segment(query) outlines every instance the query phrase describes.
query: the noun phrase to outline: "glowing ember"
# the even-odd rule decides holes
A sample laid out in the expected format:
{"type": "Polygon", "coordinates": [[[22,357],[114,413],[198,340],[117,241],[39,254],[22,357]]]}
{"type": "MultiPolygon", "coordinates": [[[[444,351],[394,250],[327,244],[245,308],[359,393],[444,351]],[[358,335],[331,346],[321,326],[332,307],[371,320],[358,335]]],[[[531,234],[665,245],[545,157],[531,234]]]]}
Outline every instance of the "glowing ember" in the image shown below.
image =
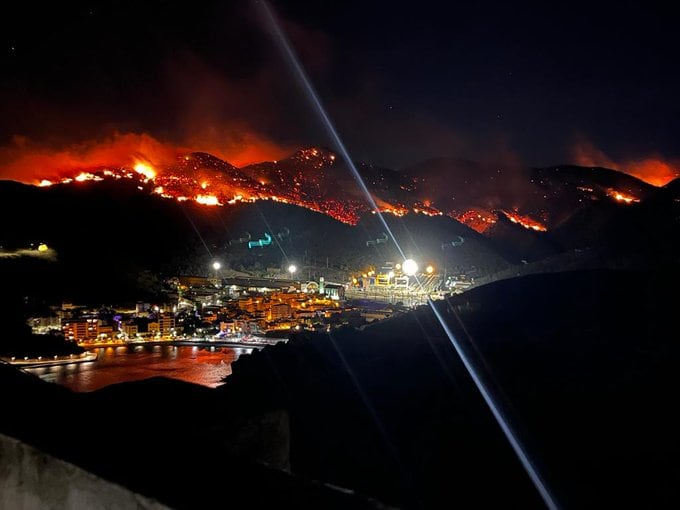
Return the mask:
{"type": "Polygon", "coordinates": [[[640,202],[640,199],[632,195],[618,191],[613,189],[608,189],[607,195],[613,198],[617,201],[622,203],[629,204],[640,202]]]}
{"type": "Polygon", "coordinates": [[[450,215],[470,228],[480,233],[482,233],[486,231],[497,222],[497,216],[493,212],[479,208],[474,208],[456,216],[454,212],[450,215]]]}
{"type": "Polygon", "coordinates": [[[544,225],[526,215],[521,215],[516,211],[510,211],[502,210],[502,213],[511,221],[524,227],[525,228],[537,231],[545,232],[547,229],[544,225]]]}
{"type": "Polygon", "coordinates": [[[416,202],[413,207],[413,211],[416,213],[424,214],[428,216],[440,216],[444,214],[437,209],[431,206],[431,201],[427,200],[423,202],[416,202]]]}

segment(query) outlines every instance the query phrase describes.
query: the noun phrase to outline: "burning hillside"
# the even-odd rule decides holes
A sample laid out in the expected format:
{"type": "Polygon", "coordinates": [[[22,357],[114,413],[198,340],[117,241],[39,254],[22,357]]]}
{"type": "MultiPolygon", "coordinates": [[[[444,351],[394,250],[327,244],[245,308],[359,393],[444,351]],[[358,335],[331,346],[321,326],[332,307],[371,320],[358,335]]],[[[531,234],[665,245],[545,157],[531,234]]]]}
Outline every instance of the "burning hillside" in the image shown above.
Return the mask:
{"type": "MultiPolygon", "coordinates": [[[[43,178],[33,183],[42,186],[94,181],[127,179],[137,181],[139,186],[163,197],[180,201],[192,201],[207,206],[219,206],[259,200],[270,200],[298,205],[330,216],[347,224],[357,224],[362,216],[371,211],[359,187],[337,155],[326,149],[311,147],[299,151],[285,159],[259,163],[239,168],[213,155],[203,152],[188,152],[177,154],[169,162],[166,155],[157,159],[161,163],[154,163],[154,158],[137,153],[129,157],[127,164],[91,166],[76,165],[71,172],[60,171],[58,177],[43,178]]],[[[432,200],[424,198],[432,186],[394,171],[367,164],[359,164],[358,167],[381,212],[402,216],[410,212],[431,216],[443,216],[446,212],[432,200]]],[[[470,222],[474,215],[449,212],[448,216],[459,220],[478,231],[483,233],[483,226],[494,223],[496,217],[495,213],[484,212],[484,221],[470,222]]]]}
{"type": "Polygon", "coordinates": [[[502,215],[510,221],[527,229],[539,232],[545,232],[548,230],[545,225],[526,214],[521,214],[517,209],[511,210],[502,210],[492,211],[480,207],[476,207],[457,215],[452,215],[456,219],[479,233],[485,233],[497,223],[500,215],[502,215]]]}
{"type": "Polygon", "coordinates": [[[208,206],[216,206],[260,200],[270,200],[302,206],[328,215],[344,223],[356,224],[362,215],[370,210],[358,195],[347,189],[347,185],[328,188],[330,178],[324,170],[332,165],[337,157],[328,151],[315,148],[301,150],[282,162],[261,163],[240,169],[210,154],[195,152],[178,155],[173,162],[154,165],[148,158],[133,160],[130,165],[79,168],[58,178],[42,179],[33,184],[43,187],[58,184],[68,184],[81,182],[126,179],[138,182],[140,189],[146,189],[165,198],[174,199],[181,202],[189,200],[208,206]],[[315,175],[310,170],[319,171],[315,175]]]}
{"type": "MultiPolygon", "coordinates": [[[[212,154],[161,143],[148,135],[118,135],[100,144],[88,144],[54,152],[25,149],[14,154],[0,153],[2,176],[24,175],[19,180],[40,186],[122,179],[135,182],[140,190],[182,202],[190,201],[206,206],[226,206],[240,202],[268,200],[298,205],[330,216],[344,223],[356,225],[365,214],[372,212],[362,191],[343,160],[330,150],[318,147],[304,148],[287,157],[238,167],[212,154]]],[[[650,196],[655,188],[638,179],[614,170],[568,166],[506,171],[463,161],[441,159],[427,162],[415,169],[396,171],[365,163],[356,165],[380,211],[402,217],[409,212],[432,216],[446,215],[481,233],[487,232],[501,216],[529,230],[544,232],[569,217],[583,202],[612,200],[624,204],[634,204],[650,196]]]]}
{"type": "Polygon", "coordinates": [[[526,215],[520,214],[516,209],[512,211],[505,210],[501,211],[511,222],[518,224],[527,229],[543,232],[547,231],[547,227],[539,222],[530,217],[526,215]]]}

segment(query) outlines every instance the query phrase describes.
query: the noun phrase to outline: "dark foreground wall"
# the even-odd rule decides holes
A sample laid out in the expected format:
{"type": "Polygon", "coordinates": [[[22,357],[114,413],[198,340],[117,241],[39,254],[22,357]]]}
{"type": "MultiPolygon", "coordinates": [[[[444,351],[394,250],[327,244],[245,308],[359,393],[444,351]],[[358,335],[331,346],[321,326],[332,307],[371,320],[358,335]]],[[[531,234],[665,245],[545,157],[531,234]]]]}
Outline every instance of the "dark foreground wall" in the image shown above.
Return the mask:
{"type": "Polygon", "coordinates": [[[135,493],[123,487],[96,476],[72,464],[51,456],[13,438],[0,434],[0,508],[18,510],[52,510],[69,509],[96,510],[115,509],[164,510],[168,507],[158,502],[135,493]]]}

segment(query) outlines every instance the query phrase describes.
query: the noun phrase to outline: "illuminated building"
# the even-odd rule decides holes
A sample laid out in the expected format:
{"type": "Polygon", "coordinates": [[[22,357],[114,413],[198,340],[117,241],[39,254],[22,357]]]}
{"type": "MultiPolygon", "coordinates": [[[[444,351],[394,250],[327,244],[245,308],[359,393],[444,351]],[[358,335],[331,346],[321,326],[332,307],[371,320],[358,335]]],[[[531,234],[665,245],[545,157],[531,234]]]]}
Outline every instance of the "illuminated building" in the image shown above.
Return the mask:
{"type": "Polygon", "coordinates": [[[160,334],[160,325],[158,321],[150,321],[147,325],[147,335],[153,337],[159,336],[160,334]]]}
{"type": "Polygon", "coordinates": [[[61,323],[61,327],[63,334],[66,339],[73,340],[80,343],[82,342],[93,341],[101,337],[102,334],[107,337],[112,335],[113,329],[111,326],[105,324],[100,320],[96,318],[75,318],[73,319],[62,319],[61,323]]]}
{"type": "Polygon", "coordinates": [[[138,332],[138,327],[135,321],[127,321],[127,322],[121,324],[122,330],[122,332],[128,337],[133,337],[137,336],[138,332]]]}
{"type": "Polygon", "coordinates": [[[291,318],[291,306],[287,303],[273,303],[270,309],[269,320],[274,320],[287,318],[291,318]]]}
{"type": "Polygon", "coordinates": [[[333,300],[343,300],[345,296],[345,288],[343,284],[329,283],[327,282],[325,286],[325,292],[326,296],[333,300]]]}
{"type": "Polygon", "coordinates": [[[264,299],[261,297],[254,298],[250,297],[248,298],[242,298],[238,300],[238,308],[245,311],[249,313],[254,313],[257,311],[265,311],[265,306],[264,299]]]}
{"type": "Polygon", "coordinates": [[[150,311],[151,307],[150,303],[138,302],[136,305],[135,310],[136,308],[136,313],[138,316],[142,316],[150,311]]]}
{"type": "Polygon", "coordinates": [[[102,323],[102,321],[99,321],[97,329],[97,339],[101,341],[104,340],[113,339],[114,335],[114,329],[112,325],[102,323]]]}
{"type": "Polygon", "coordinates": [[[61,322],[57,316],[47,316],[45,317],[33,317],[28,320],[28,322],[32,329],[33,333],[38,334],[43,334],[52,330],[59,330],[61,327],[61,322]]]}
{"type": "Polygon", "coordinates": [[[394,279],[394,287],[397,288],[407,288],[409,285],[409,277],[407,276],[396,276],[394,279]]]}
{"type": "Polygon", "coordinates": [[[170,335],[173,328],[175,328],[175,318],[173,312],[164,312],[160,314],[158,321],[160,332],[162,336],[170,335]]]}
{"type": "Polygon", "coordinates": [[[390,284],[390,278],[388,274],[380,273],[376,276],[375,281],[375,285],[378,286],[389,286],[390,284]]]}
{"type": "Polygon", "coordinates": [[[82,342],[91,338],[96,338],[96,330],[91,336],[87,336],[91,327],[90,319],[79,318],[77,319],[72,319],[62,320],[62,331],[66,339],[70,340],[74,340],[77,342],[82,342]]]}

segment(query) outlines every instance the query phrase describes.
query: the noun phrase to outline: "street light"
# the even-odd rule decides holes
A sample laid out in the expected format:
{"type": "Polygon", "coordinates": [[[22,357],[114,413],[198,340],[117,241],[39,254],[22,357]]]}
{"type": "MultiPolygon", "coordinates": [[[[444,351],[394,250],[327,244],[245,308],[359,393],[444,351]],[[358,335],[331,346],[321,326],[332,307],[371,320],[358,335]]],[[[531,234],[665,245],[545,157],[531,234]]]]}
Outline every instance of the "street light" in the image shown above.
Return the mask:
{"type": "Polygon", "coordinates": [[[408,276],[413,276],[417,273],[418,269],[418,264],[412,259],[407,259],[403,262],[402,267],[403,273],[407,275],[408,276]]]}
{"type": "Polygon", "coordinates": [[[221,267],[221,263],[218,261],[214,261],[216,262],[213,262],[212,266],[215,271],[218,271],[221,267]]]}
{"type": "Polygon", "coordinates": [[[426,273],[429,274],[433,274],[434,270],[434,267],[432,265],[428,265],[426,268],[426,273]]]}
{"type": "Polygon", "coordinates": [[[291,274],[291,278],[293,278],[294,273],[297,271],[297,267],[293,264],[290,264],[288,268],[288,272],[291,274]]]}

